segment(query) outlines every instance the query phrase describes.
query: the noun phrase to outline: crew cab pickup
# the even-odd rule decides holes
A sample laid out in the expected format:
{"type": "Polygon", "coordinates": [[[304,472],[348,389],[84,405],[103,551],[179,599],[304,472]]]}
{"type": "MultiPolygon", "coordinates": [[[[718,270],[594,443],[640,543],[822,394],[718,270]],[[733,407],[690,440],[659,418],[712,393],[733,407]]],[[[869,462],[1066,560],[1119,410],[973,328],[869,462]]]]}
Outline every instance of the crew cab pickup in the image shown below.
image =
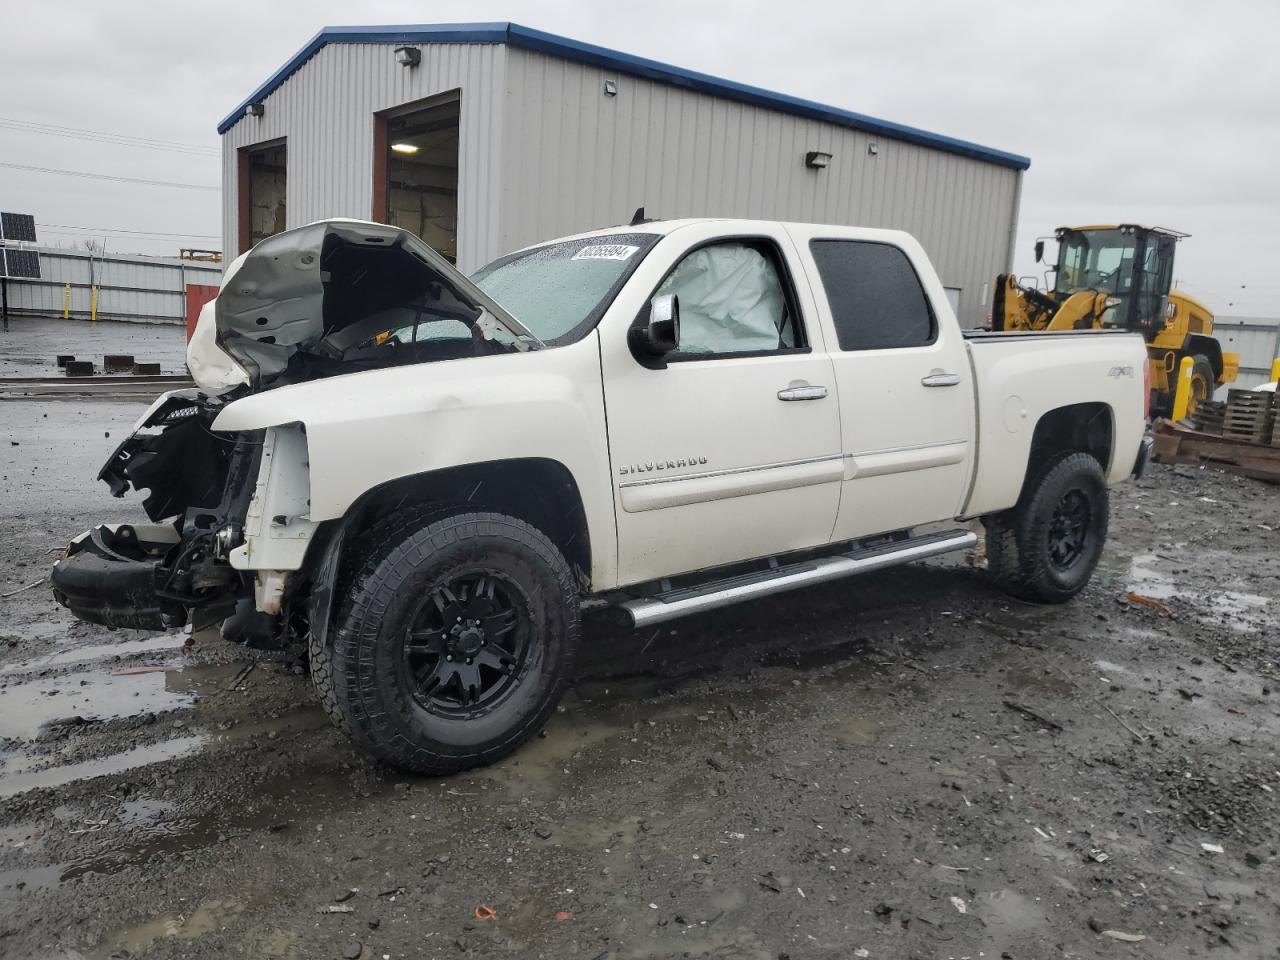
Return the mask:
{"type": "Polygon", "coordinates": [[[161,396],[100,472],[115,494],[142,490],[151,524],[103,524],[73,539],[51,574],[56,598],[83,619],[108,626],[153,629],[220,624],[225,637],[257,645],[306,645],[315,685],[332,718],[368,753],[411,771],[443,773],[489,762],[514,750],[544,724],[571,674],[583,602],[606,605],[637,627],[840,577],[973,547],[982,521],[989,571],[1007,590],[1035,602],[1066,602],[1088,583],[1108,531],[1108,489],[1144,466],[1145,344],[1128,333],[998,334],[962,331],[922,246],[902,231],[741,220],[694,219],[629,225],[547,242],[501,258],[468,278],[416,238],[391,226],[345,220],[322,221],[265,239],[229,266],[217,299],[202,311],[187,357],[197,388],[161,396]]]}

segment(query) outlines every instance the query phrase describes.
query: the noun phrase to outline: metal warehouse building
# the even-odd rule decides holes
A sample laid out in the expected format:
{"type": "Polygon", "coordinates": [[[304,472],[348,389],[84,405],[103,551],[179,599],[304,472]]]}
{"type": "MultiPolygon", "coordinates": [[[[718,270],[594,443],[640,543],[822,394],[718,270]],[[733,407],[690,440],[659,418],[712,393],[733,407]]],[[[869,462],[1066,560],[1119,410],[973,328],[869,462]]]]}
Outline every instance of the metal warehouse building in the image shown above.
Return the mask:
{"type": "Polygon", "coordinates": [[[891,227],[911,231],[927,248],[965,325],[985,321],[993,276],[1011,267],[1022,172],[1030,162],[1021,156],[593,46],[509,23],[325,28],[218,126],[223,141],[224,251],[242,252],[267,235],[321,218],[342,216],[388,222],[410,229],[469,273],[498,255],[546,238],[624,222],[642,205],[650,217],[731,216],[891,227]]]}

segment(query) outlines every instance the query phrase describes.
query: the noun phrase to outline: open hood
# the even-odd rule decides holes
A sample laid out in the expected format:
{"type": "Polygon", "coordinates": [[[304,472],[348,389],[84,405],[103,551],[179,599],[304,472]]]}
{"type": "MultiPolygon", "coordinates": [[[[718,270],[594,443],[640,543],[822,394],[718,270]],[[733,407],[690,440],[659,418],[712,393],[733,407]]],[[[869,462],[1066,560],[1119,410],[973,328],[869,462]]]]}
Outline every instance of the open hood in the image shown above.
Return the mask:
{"type": "Polygon", "coordinates": [[[215,347],[235,361],[252,389],[383,366],[539,347],[541,342],[440,255],[405,230],[382,224],[338,219],[320,221],[266,238],[230,265],[212,309],[212,338],[205,315],[188,351],[191,370],[216,368],[207,352],[215,347]]]}

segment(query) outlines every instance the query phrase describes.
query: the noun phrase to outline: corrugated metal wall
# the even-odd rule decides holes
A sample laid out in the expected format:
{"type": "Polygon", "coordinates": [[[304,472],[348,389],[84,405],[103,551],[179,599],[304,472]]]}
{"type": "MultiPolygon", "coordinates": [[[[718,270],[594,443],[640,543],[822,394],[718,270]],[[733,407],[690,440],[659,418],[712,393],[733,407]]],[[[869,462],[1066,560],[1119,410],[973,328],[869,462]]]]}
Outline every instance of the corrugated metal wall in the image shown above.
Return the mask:
{"type": "MultiPolygon", "coordinates": [[[[1214,318],[1214,333],[1222,345],[1223,351],[1235,351],[1241,355],[1239,376],[1237,382],[1228,386],[1239,388],[1251,388],[1270,380],[1270,371],[1273,360],[1280,355],[1280,318],[1248,317],[1219,317],[1214,318]]],[[[1225,399],[1227,389],[1219,390],[1218,399],[1225,399]]]]}
{"type": "Polygon", "coordinates": [[[186,283],[219,285],[222,274],[222,265],[165,259],[109,255],[105,257],[92,256],[86,251],[33,247],[40,252],[41,276],[40,280],[10,280],[8,285],[10,310],[21,315],[62,317],[67,286],[70,285],[70,316],[87,319],[90,315],[90,284],[95,281],[98,287],[98,319],[184,324],[186,320],[186,283]]]}
{"type": "Polygon", "coordinates": [[[494,44],[423,44],[421,65],[411,69],[397,64],[392,44],[328,44],[268,97],[262,118],[244,117],[223,135],[223,243],[230,259],[238,249],[237,149],[286,137],[288,158],[286,209],[288,228],[329,217],[371,218],[374,113],[461,88],[458,203],[459,209],[458,264],[464,270],[473,270],[497,254],[498,205],[501,199],[497,164],[502,148],[506,46],[494,44]]]}
{"type": "Polygon", "coordinates": [[[461,88],[458,266],[468,272],[499,254],[550,237],[626,221],[640,204],[654,217],[735,216],[894,227],[917,235],[931,255],[946,287],[958,288],[961,322],[971,326],[986,321],[992,279],[1010,263],[1021,176],[1018,170],[575,63],[499,44],[422,44],[422,65],[411,70],[398,64],[391,44],[335,43],[323,47],[266,99],[264,116],[242,118],[223,137],[224,251],[237,251],[237,149],[286,137],[288,154],[287,223],[291,228],[326,216],[371,217],[374,113],[461,88]],[[831,167],[812,171],[802,161],[808,149],[832,153],[831,167]],[[604,78],[617,79],[618,95],[606,98],[602,91],[604,78]]]}
{"type": "Polygon", "coordinates": [[[506,142],[514,147],[504,157],[500,248],[503,252],[549,237],[626,221],[641,204],[651,217],[730,216],[903,228],[917,237],[928,251],[946,286],[961,289],[959,317],[969,327],[986,321],[993,277],[1009,267],[1018,200],[1020,171],[952,154],[513,48],[508,51],[506,142]],[[831,167],[815,171],[804,166],[804,154],[812,149],[832,153],[831,167]],[[617,79],[617,96],[603,95],[604,79],[617,79]],[[871,142],[877,145],[877,156],[867,153],[871,142]]]}

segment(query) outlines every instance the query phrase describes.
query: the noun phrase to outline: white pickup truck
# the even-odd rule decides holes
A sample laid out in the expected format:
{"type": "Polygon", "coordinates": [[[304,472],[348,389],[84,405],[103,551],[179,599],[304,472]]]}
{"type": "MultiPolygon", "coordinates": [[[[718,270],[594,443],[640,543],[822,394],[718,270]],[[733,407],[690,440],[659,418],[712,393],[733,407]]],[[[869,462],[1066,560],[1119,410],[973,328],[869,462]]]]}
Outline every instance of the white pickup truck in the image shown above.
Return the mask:
{"type": "Polygon", "coordinates": [[[607,603],[638,626],[973,546],[981,519],[990,571],[1009,590],[1032,601],[1065,602],[1087,584],[1105,542],[1109,487],[1143,468],[1146,352],[1141,336],[1122,333],[1002,334],[962,331],[922,247],[905,232],[772,222],[699,219],[631,224],[538,245],[501,258],[468,279],[413,236],[390,226],[332,219],[272,236],[229,266],[218,298],[202,312],[187,358],[199,388],[161,396],[101,471],[115,493],[144,489],[150,524],[103,524],[75,538],[51,573],[56,597],[83,620],[148,630],[222,623],[223,636],[256,645],[307,644],[315,683],[331,716],[367,752],[408,770],[442,774],[495,760],[541,728],[571,674],[583,602],[607,603]]]}

